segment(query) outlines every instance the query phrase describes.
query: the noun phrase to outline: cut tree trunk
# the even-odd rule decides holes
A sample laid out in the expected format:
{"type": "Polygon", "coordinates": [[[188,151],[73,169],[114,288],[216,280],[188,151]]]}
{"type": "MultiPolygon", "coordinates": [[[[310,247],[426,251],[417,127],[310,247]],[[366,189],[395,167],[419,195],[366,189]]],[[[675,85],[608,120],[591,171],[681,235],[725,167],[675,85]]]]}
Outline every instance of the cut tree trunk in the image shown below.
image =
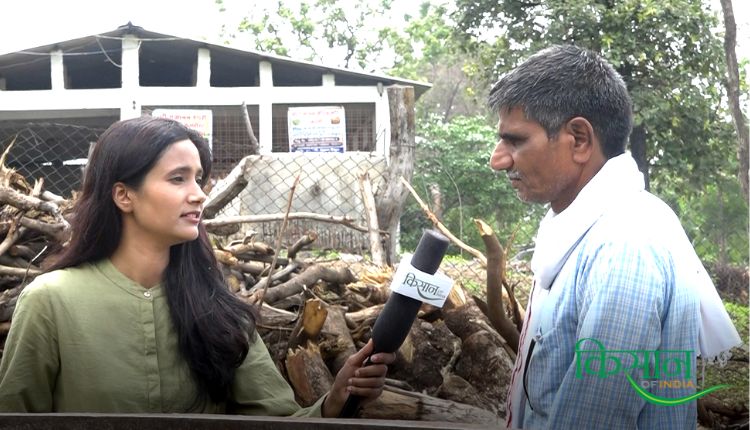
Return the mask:
{"type": "Polygon", "coordinates": [[[483,395],[470,383],[460,376],[453,374],[449,374],[444,377],[443,383],[437,390],[436,396],[440,398],[460,403],[478,406],[489,411],[497,410],[499,405],[494,401],[483,395]]]}
{"type": "Polygon", "coordinates": [[[313,265],[308,268],[297,276],[282,284],[268,289],[264,297],[265,302],[271,304],[282,299],[298,293],[302,292],[304,287],[312,288],[318,281],[324,281],[328,283],[344,285],[356,281],[356,278],[350,270],[344,267],[335,269],[320,265],[313,265]]]}
{"type": "Polygon", "coordinates": [[[327,318],[328,312],[322,301],[318,299],[311,299],[306,301],[302,313],[302,317],[298,319],[297,323],[290,337],[288,348],[293,350],[298,346],[303,346],[309,341],[316,342],[327,318]]]}
{"type": "Polygon", "coordinates": [[[344,365],[346,361],[352,354],[356,353],[357,349],[349,331],[344,315],[346,308],[336,305],[332,305],[327,308],[328,314],[323,327],[324,333],[335,333],[335,336],[326,336],[325,340],[321,342],[321,348],[325,361],[329,363],[329,366],[333,374],[337,374],[344,365]]]}
{"type": "Polygon", "coordinates": [[[11,319],[16,303],[18,296],[21,292],[23,287],[24,286],[20,285],[19,286],[12,288],[6,290],[0,293],[0,322],[8,321],[11,319]]]}
{"type": "Polygon", "coordinates": [[[415,154],[415,97],[413,87],[408,87],[395,85],[387,88],[389,104],[391,137],[388,168],[384,176],[385,185],[377,197],[378,205],[377,210],[379,227],[388,232],[388,245],[385,250],[388,263],[393,264],[396,260],[396,255],[399,241],[398,228],[403,206],[407,196],[400,178],[404,177],[409,182],[413,174],[415,154]]]}
{"type": "Polygon", "coordinates": [[[462,352],[455,365],[454,373],[467,381],[493,406],[492,410],[499,415],[503,415],[507,389],[516,356],[504,340],[491,325],[488,319],[474,303],[469,304],[445,312],[445,322],[452,332],[462,339],[462,352]]]}
{"type": "Polygon", "coordinates": [[[372,325],[382,310],[385,305],[376,305],[358,311],[348,312],[344,315],[348,326],[353,330],[363,324],[367,324],[372,325]]]}
{"type": "MultiPolygon", "coordinates": [[[[505,275],[505,252],[490,226],[481,220],[475,218],[475,223],[479,231],[487,252],[487,263],[486,272],[487,294],[488,316],[493,326],[506,341],[516,354],[518,350],[519,332],[516,326],[506,314],[503,302],[503,286],[506,282],[505,275]]],[[[516,304],[515,298],[509,295],[510,304],[516,304]]],[[[517,310],[510,311],[517,314],[517,310]]]]}
{"type": "Polygon", "coordinates": [[[298,317],[297,313],[279,309],[264,303],[260,311],[261,318],[260,322],[263,326],[272,327],[289,327],[298,317]]]}
{"type": "Polygon", "coordinates": [[[497,334],[490,330],[481,330],[474,333],[462,342],[462,353],[455,366],[455,374],[470,382],[477,391],[484,399],[480,404],[484,406],[489,405],[491,410],[500,415],[505,415],[505,405],[510,378],[514,366],[514,362],[507,353],[503,345],[498,343],[497,334]]]}
{"type": "Polygon", "coordinates": [[[507,343],[491,325],[488,318],[479,308],[475,303],[470,302],[467,304],[457,308],[444,311],[444,320],[451,332],[458,336],[465,342],[470,336],[479,331],[485,330],[492,334],[495,344],[502,347],[512,362],[516,359],[516,355],[507,343]]]}
{"type": "Polygon", "coordinates": [[[333,383],[334,379],[321,357],[319,349],[317,345],[313,343],[307,343],[306,347],[297,348],[293,350],[290,348],[285,361],[285,366],[290,383],[301,406],[306,407],[312,405],[321,397],[329,391],[333,383]]]}
{"type": "Polygon", "coordinates": [[[386,261],[380,235],[375,201],[372,190],[372,185],[370,181],[369,174],[366,172],[359,175],[358,179],[363,202],[365,207],[365,211],[369,233],[368,233],[371,255],[373,263],[378,266],[386,266],[386,261]]]}
{"type": "Polygon", "coordinates": [[[429,392],[430,388],[435,389],[443,383],[443,377],[440,370],[448,364],[454,354],[454,344],[460,341],[447,327],[442,321],[438,321],[433,324],[419,320],[417,320],[412,326],[404,342],[399,349],[393,371],[389,372],[390,377],[407,382],[418,391],[428,390],[429,394],[435,394],[429,392]]]}
{"type": "Polygon", "coordinates": [[[487,425],[493,428],[502,428],[501,420],[492,412],[469,405],[434,397],[419,393],[386,386],[382,394],[379,398],[363,407],[360,414],[361,418],[376,419],[391,419],[432,421],[487,425]]]}

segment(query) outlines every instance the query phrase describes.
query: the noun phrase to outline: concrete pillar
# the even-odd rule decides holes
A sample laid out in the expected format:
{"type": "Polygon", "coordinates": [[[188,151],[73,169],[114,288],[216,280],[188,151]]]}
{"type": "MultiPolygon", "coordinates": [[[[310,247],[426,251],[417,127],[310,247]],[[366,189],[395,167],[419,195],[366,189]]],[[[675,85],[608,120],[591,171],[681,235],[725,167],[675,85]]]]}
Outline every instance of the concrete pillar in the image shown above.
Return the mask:
{"type": "Polygon", "coordinates": [[[322,86],[327,87],[331,86],[335,86],[335,75],[330,73],[327,73],[322,75],[322,86]]]}
{"type": "Polygon", "coordinates": [[[206,48],[198,48],[196,87],[210,88],[211,70],[211,61],[210,50],[206,48]]]}
{"type": "Polygon", "coordinates": [[[62,50],[57,49],[51,52],[50,58],[51,74],[51,90],[65,90],[65,74],[64,69],[63,54],[62,50]]]}
{"type": "Polygon", "coordinates": [[[141,117],[141,106],[138,99],[139,79],[139,51],[140,43],[138,38],[133,35],[125,35],[122,41],[121,78],[121,83],[123,98],[121,102],[120,115],[120,120],[141,117]]]}
{"type": "Polygon", "coordinates": [[[273,81],[272,64],[266,60],[259,63],[259,76],[260,86],[262,90],[261,92],[269,95],[265,97],[261,97],[258,101],[259,109],[259,124],[258,128],[259,154],[268,154],[272,153],[272,138],[273,134],[272,111],[271,95],[273,90],[273,81]]]}
{"type": "Polygon", "coordinates": [[[389,102],[389,92],[380,90],[383,86],[379,86],[379,96],[375,104],[375,150],[376,154],[385,156],[387,164],[390,160],[391,126],[391,122],[389,102]]]}

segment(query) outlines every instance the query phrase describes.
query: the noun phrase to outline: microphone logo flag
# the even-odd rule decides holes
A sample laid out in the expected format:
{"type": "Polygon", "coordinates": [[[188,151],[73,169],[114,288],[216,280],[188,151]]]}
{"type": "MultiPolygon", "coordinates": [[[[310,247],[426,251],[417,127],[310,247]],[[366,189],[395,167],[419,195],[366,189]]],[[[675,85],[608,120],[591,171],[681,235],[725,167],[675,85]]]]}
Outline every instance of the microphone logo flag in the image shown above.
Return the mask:
{"type": "Polygon", "coordinates": [[[433,275],[414,268],[411,264],[412,255],[406,253],[402,259],[394,276],[391,285],[391,290],[399,294],[439,307],[443,306],[451,290],[453,283],[451,279],[439,272],[433,275]]]}

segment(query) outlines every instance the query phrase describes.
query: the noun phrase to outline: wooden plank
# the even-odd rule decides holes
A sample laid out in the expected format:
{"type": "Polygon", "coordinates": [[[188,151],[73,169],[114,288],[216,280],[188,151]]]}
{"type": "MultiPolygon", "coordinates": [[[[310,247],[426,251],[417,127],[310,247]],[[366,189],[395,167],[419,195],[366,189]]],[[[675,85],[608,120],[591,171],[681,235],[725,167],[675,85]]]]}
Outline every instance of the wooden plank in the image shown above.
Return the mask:
{"type": "Polygon", "coordinates": [[[80,414],[0,414],[0,430],[26,428],[32,428],[36,430],[99,430],[103,428],[111,430],[175,430],[179,429],[204,430],[343,430],[349,429],[366,430],[405,429],[486,429],[502,430],[502,427],[435,422],[402,421],[390,420],[307,418],[235,416],[229,415],[173,414],[80,414]]]}

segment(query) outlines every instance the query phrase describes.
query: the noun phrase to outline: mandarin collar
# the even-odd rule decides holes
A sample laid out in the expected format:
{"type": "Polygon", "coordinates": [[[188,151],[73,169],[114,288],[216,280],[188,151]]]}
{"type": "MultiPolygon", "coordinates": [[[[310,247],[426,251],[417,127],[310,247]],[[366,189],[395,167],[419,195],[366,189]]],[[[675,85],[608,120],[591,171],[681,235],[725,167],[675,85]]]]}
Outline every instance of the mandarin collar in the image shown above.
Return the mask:
{"type": "Polygon", "coordinates": [[[164,291],[162,287],[163,283],[161,282],[150,288],[147,288],[129,278],[116,268],[109,258],[96,262],[94,267],[113,284],[130,294],[140,298],[153,299],[164,295],[164,291]]]}

